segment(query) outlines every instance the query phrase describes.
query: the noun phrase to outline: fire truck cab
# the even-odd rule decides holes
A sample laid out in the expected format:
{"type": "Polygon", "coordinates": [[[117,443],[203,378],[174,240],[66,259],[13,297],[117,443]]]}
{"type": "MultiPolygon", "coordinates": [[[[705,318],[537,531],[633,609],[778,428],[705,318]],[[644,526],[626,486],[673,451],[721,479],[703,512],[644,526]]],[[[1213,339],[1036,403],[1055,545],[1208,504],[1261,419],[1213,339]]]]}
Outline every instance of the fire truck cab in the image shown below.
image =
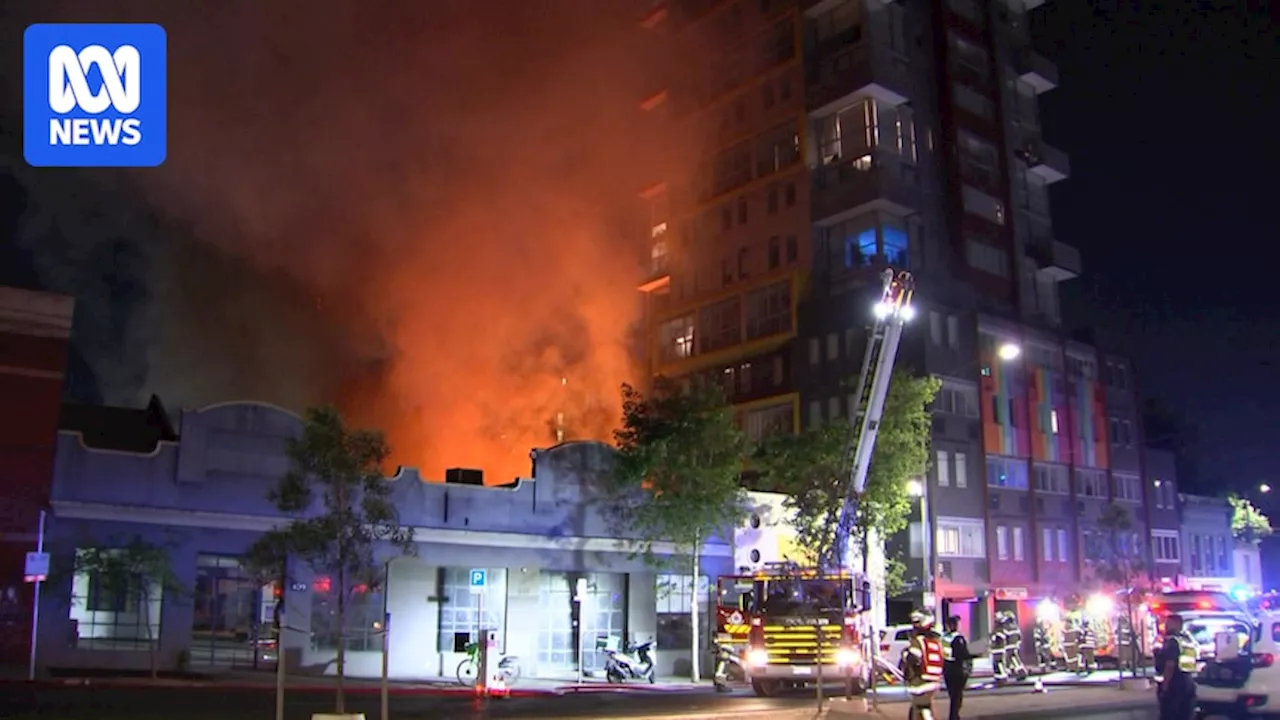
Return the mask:
{"type": "Polygon", "coordinates": [[[864,692],[868,681],[868,669],[861,646],[864,616],[869,605],[869,593],[858,575],[845,572],[823,573],[815,569],[772,563],[754,574],[720,577],[718,591],[717,630],[723,642],[731,643],[742,660],[757,696],[774,696],[784,686],[800,686],[819,682],[852,681],[854,693],[864,692]]]}

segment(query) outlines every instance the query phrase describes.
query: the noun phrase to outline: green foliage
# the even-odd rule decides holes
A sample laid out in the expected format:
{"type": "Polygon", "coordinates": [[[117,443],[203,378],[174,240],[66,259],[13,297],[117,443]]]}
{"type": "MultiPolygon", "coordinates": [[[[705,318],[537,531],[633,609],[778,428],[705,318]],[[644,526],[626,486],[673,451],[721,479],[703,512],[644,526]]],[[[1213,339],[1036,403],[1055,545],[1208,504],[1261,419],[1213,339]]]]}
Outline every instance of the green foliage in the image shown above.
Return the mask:
{"type": "MultiPolygon", "coordinates": [[[[784,506],[791,513],[799,544],[810,552],[806,561],[831,569],[840,565],[842,508],[849,487],[851,454],[848,445],[854,428],[842,418],[794,435],[774,436],[765,443],[755,461],[764,483],[787,495],[784,506]]],[[[907,528],[913,503],[906,487],[909,480],[923,475],[928,468],[931,414],[928,408],[941,383],[933,378],[918,378],[905,371],[896,371],[891,380],[864,492],[856,500],[856,509],[849,532],[858,545],[866,541],[866,530],[875,527],[883,539],[907,528]]],[[[895,559],[888,559],[887,572],[897,562],[898,588],[901,584],[903,565],[895,559]]]]}
{"type": "Polygon", "coordinates": [[[317,571],[336,574],[332,587],[337,599],[336,620],[339,637],[337,657],[337,709],[340,714],[344,708],[343,678],[345,666],[346,600],[354,585],[380,586],[381,566],[375,553],[383,542],[404,554],[415,554],[411,528],[402,527],[391,499],[391,485],[382,474],[382,466],[390,451],[381,431],[349,429],[335,409],[327,407],[308,409],[300,436],[286,441],[286,452],[291,467],[267,496],[282,512],[302,514],[283,527],[267,532],[246,550],[246,565],[258,578],[284,581],[283,569],[289,556],[297,557],[317,571]]]}
{"type": "Polygon", "coordinates": [[[1273,529],[1267,516],[1260,511],[1247,499],[1233,495],[1228,498],[1232,509],[1232,531],[1236,540],[1256,545],[1273,533],[1273,529]]]}
{"type": "Polygon", "coordinates": [[[77,549],[74,561],[74,573],[93,577],[103,592],[131,596],[145,603],[153,592],[178,598],[186,597],[187,589],[177,577],[171,565],[169,548],[146,540],[138,534],[123,543],[113,541],[103,545],[77,549]]]}
{"type": "Polygon", "coordinates": [[[265,534],[246,551],[252,568],[260,572],[279,565],[289,554],[303,560],[319,571],[339,572],[355,577],[367,573],[370,567],[377,567],[374,551],[384,541],[405,554],[413,554],[412,529],[400,526],[398,513],[390,500],[391,486],[382,473],[382,465],[391,452],[381,432],[348,428],[334,408],[324,407],[307,410],[301,435],[286,442],[286,453],[291,467],[267,496],[282,512],[300,513],[311,509],[318,494],[321,504],[318,515],[293,519],[284,527],[265,534]]]}
{"type": "Polygon", "coordinates": [[[101,593],[125,598],[135,604],[134,611],[138,613],[147,632],[150,650],[150,669],[153,677],[157,674],[156,639],[151,636],[151,605],[154,600],[180,600],[188,595],[188,590],[177,577],[171,563],[171,548],[145,540],[139,535],[135,535],[125,542],[114,541],[101,545],[77,549],[73,562],[73,574],[86,576],[94,582],[101,593]]]}
{"type": "Polygon", "coordinates": [[[848,487],[847,447],[852,427],[845,419],[836,419],[823,425],[809,428],[797,434],[783,434],[768,438],[762,445],[753,462],[763,485],[786,495],[783,505],[796,532],[797,544],[807,552],[806,557],[794,559],[803,564],[832,569],[840,565],[838,542],[843,499],[848,487]]]}
{"type": "Polygon", "coordinates": [[[1097,521],[1097,526],[1103,533],[1105,540],[1101,556],[1095,567],[1095,574],[1102,580],[1128,588],[1134,586],[1145,568],[1145,563],[1132,545],[1136,538],[1132,513],[1127,507],[1113,501],[1104,507],[1097,521]]]}
{"type": "Polygon", "coordinates": [[[625,526],[638,537],[639,552],[652,563],[659,562],[652,548],[656,542],[674,542],[679,552],[692,555],[706,538],[736,527],[744,511],[740,476],[746,443],[718,384],[697,376],[684,381],[658,377],[648,395],[629,385],[622,385],[623,425],[614,433],[618,454],[614,471],[605,477],[605,494],[625,526]]]}
{"type": "Polygon", "coordinates": [[[902,593],[905,586],[906,564],[900,557],[886,557],[885,562],[885,592],[888,597],[895,597],[902,593]]]}
{"type": "Polygon", "coordinates": [[[932,431],[932,414],[928,407],[941,386],[940,380],[932,377],[915,377],[905,370],[896,370],[891,381],[864,492],[858,499],[858,509],[852,535],[859,544],[864,541],[867,528],[875,528],[882,538],[887,538],[907,528],[913,502],[907,490],[908,482],[925,474],[928,469],[932,431]]]}

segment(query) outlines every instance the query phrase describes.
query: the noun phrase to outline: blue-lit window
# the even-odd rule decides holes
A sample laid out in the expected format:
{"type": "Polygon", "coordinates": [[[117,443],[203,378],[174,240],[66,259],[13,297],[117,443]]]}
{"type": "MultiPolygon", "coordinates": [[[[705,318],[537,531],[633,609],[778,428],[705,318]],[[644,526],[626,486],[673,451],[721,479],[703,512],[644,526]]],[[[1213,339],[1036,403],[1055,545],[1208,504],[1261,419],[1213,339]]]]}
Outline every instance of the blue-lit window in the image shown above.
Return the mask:
{"type": "Polygon", "coordinates": [[[1026,462],[1017,459],[988,457],[987,462],[987,482],[990,487],[1024,490],[1028,488],[1028,474],[1026,462]]]}
{"type": "Polygon", "coordinates": [[[844,253],[845,267],[851,268],[869,265],[877,254],[877,240],[875,228],[867,228],[855,234],[846,236],[844,242],[844,253]]]}
{"type": "Polygon", "coordinates": [[[844,268],[864,267],[872,264],[874,259],[879,258],[891,266],[902,268],[909,266],[909,238],[905,229],[898,226],[879,223],[871,227],[865,227],[870,218],[854,219],[846,226],[842,234],[844,268]]]}
{"type": "Polygon", "coordinates": [[[888,264],[900,268],[908,266],[908,234],[903,228],[887,225],[882,226],[884,255],[888,264]]]}

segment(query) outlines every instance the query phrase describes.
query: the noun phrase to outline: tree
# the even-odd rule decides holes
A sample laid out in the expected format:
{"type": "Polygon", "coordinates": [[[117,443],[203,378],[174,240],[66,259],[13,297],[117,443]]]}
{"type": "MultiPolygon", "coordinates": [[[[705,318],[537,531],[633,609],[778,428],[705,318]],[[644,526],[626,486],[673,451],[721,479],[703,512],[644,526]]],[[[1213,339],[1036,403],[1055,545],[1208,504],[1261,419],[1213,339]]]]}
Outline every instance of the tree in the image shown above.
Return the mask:
{"type": "Polygon", "coordinates": [[[1268,537],[1273,533],[1273,529],[1267,516],[1260,511],[1248,500],[1232,494],[1228,499],[1232,508],[1232,531],[1236,540],[1257,546],[1264,539],[1268,537]]]}
{"type": "MultiPolygon", "coordinates": [[[[864,491],[856,500],[856,511],[851,519],[850,538],[860,547],[866,548],[872,528],[880,538],[888,538],[908,527],[913,501],[907,489],[910,480],[924,475],[928,470],[932,432],[932,412],[928,409],[942,383],[934,377],[916,377],[906,370],[896,370],[891,380],[864,491]]],[[[886,594],[896,594],[898,588],[889,585],[890,579],[902,576],[901,562],[895,558],[886,558],[886,594]]],[[[864,551],[864,568],[867,561],[864,551]]]]}
{"type": "Polygon", "coordinates": [[[112,542],[105,545],[77,549],[74,559],[73,571],[75,575],[87,577],[92,592],[117,600],[113,604],[123,612],[130,607],[137,613],[146,632],[151,677],[155,678],[158,674],[157,661],[158,639],[152,631],[152,603],[162,603],[166,597],[178,599],[188,592],[174,573],[170,559],[170,549],[146,540],[138,534],[124,543],[112,542]]]}
{"type": "MultiPolygon", "coordinates": [[[[790,513],[799,546],[808,549],[807,561],[831,570],[840,567],[845,560],[841,556],[845,532],[859,547],[865,547],[869,528],[875,528],[881,537],[888,537],[906,528],[912,507],[906,483],[927,470],[931,432],[931,414],[927,407],[941,384],[934,378],[918,378],[903,370],[892,376],[864,492],[855,499],[853,517],[843,518],[844,499],[849,489],[852,455],[848,446],[854,430],[847,420],[837,419],[794,435],[778,435],[767,440],[754,460],[765,484],[785,494],[784,506],[790,513]]],[[[903,565],[895,558],[886,559],[886,586],[891,577],[895,582],[884,591],[895,595],[901,583],[903,565]]]]}
{"type": "Polygon", "coordinates": [[[265,534],[246,551],[252,565],[260,573],[284,557],[293,556],[307,563],[314,571],[334,573],[330,588],[336,597],[337,659],[336,711],[340,714],[345,710],[344,684],[348,594],[369,586],[382,569],[376,552],[386,544],[404,554],[414,554],[412,529],[401,526],[396,508],[391,502],[391,486],[382,473],[382,465],[389,456],[389,448],[381,431],[348,428],[336,410],[327,406],[307,410],[301,435],[286,441],[286,453],[291,467],[267,496],[282,512],[306,515],[289,521],[288,525],[265,534]]]}
{"type": "MultiPolygon", "coordinates": [[[[1095,567],[1096,577],[1104,582],[1119,586],[1124,594],[1126,615],[1129,622],[1129,631],[1140,626],[1136,613],[1141,595],[1145,590],[1143,580],[1145,576],[1146,565],[1137,547],[1138,538],[1130,510],[1113,500],[1104,507],[1096,523],[1102,533],[1104,542],[1100,549],[1101,555],[1095,567]]],[[[1131,660],[1135,669],[1138,647],[1131,641],[1130,648],[1135,655],[1131,660]]],[[[1131,639],[1137,640],[1136,633],[1131,639]]]]}
{"type": "Polygon", "coordinates": [[[613,472],[606,476],[606,495],[622,523],[637,539],[637,550],[652,564],[663,564],[654,550],[655,542],[672,542],[677,550],[666,562],[686,563],[695,581],[691,612],[693,660],[691,674],[694,681],[699,680],[699,609],[700,549],[708,538],[735,529],[746,507],[740,480],[746,443],[720,386],[707,378],[693,377],[682,381],[658,377],[648,395],[627,384],[622,385],[623,425],[615,434],[618,455],[613,472]]]}

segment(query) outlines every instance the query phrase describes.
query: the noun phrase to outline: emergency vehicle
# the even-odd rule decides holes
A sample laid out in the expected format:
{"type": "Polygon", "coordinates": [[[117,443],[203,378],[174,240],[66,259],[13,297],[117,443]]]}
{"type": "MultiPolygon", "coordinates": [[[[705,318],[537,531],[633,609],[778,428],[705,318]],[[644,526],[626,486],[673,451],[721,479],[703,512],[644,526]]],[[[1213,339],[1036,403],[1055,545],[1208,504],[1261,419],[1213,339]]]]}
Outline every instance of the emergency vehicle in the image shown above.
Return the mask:
{"type": "MultiPolygon", "coordinates": [[[[799,565],[792,558],[807,557],[806,549],[795,546],[795,534],[780,494],[750,493],[759,507],[734,535],[734,556],[740,574],[720,577],[717,616],[719,642],[726,643],[742,658],[756,694],[770,697],[784,686],[840,679],[851,682],[856,693],[864,690],[871,674],[861,644],[874,616],[884,612],[873,607],[871,587],[883,594],[883,549],[870,542],[856,561],[850,547],[835,547],[835,567],[816,568],[799,565]],[[855,572],[852,567],[867,567],[868,575],[855,572]]],[[[856,510],[853,501],[865,488],[866,479],[904,326],[914,317],[914,280],[909,273],[885,269],[855,395],[858,403],[846,449],[850,478],[841,513],[841,527],[850,527],[856,510]]]]}
{"type": "Polygon", "coordinates": [[[855,693],[865,691],[867,671],[861,646],[861,617],[868,605],[867,592],[857,585],[857,576],[846,572],[828,573],[787,563],[772,563],[750,575],[720,577],[717,613],[718,635],[742,658],[756,694],[773,697],[782,687],[815,683],[820,677],[826,682],[852,680],[855,693]]]}

